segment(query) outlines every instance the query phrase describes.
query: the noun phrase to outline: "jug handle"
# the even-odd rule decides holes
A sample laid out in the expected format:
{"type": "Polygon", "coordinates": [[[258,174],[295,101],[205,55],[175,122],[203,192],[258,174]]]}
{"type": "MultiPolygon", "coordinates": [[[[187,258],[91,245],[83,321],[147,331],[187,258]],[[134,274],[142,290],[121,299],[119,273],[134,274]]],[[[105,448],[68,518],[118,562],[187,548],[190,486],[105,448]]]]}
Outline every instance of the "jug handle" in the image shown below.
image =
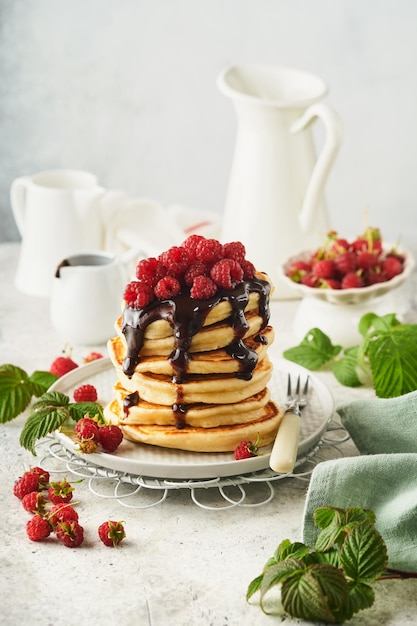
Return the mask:
{"type": "Polygon", "coordinates": [[[308,108],[302,116],[295,122],[291,125],[291,132],[296,133],[303,129],[317,117],[321,119],[324,124],[326,132],[325,142],[314,168],[305,195],[302,208],[299,215],[299,222],[300,226],[304,232],[308,232],[313,224],[317,215],[318,208],[323,196],[324,188],[327,178],[341,144],[343,131],[342,130],[342,124],[339,115],[330,107],[324,103],[317,103],[308,108]]]}
{"type": "Polygon", "coordinates": [[[11,206],[14,218],[19,231],[22,237],[24,235],[25,225],[25,192],[30,179],[29,177],[19,177],[12,182],[10,193],[11,206]]]}

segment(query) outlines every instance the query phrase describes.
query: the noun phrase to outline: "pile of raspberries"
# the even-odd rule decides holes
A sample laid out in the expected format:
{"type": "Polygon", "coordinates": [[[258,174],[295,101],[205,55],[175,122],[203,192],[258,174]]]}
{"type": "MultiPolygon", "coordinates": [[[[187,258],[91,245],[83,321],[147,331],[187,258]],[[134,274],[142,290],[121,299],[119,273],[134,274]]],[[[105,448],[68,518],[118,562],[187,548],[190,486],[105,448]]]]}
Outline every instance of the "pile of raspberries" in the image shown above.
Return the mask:
{"type": "Polygon", "coordinates": [[[324,245],[313,253],[306,259],[295,260],[286,269],[286,275],[293,281],[309,287],[324,289],[343,289],[360,288],[387,281],[398,275],[404,270],[405,257],[394,250],[385,253],[379,229],[375,228],[367,228],[364,234],[351,241],[339,237],[336,231],[329,231],[324,245]]]}
{"type": "Polygon", "coordinates": [[[170,299],[183,293],[188,294],[195,299],[207,299],[215,295],[218,289],[230,289],[235,287],[244,280],[249,280],[255,276],[255,266],[246,259],[246,251],[244,245],[240,242],[233,242],[222,245],[217,239],[209,239],[199,235],[193,234],[186,239],[181,246],[173,246],[158,256],[144,259],[138,262],[136,269],[137,280],[131,282],[126,286],[123,296],[127,305],[136,309],[143,308],[155,300],[170,299]]]}

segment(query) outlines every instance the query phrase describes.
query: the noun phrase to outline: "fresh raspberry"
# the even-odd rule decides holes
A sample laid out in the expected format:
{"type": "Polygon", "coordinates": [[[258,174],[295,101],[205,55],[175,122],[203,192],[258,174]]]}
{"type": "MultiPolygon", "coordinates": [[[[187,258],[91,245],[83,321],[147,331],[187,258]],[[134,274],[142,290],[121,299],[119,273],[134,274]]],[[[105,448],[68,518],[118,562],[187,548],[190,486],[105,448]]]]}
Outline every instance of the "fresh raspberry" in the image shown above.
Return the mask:
{"type": "Polygon", "coordinates": [[[49,482],[50,478],[50,475],[48,471],[43,469],[43,468],[36,466],[30,469],[27,473],[36,474],[39,476],[39,483],[41,487],[42,487],[46,486],[49,482]]]}
{"type": "Polygon", "coordinates": [[[73,397],[75,402],[96,402],[98,397],[97,390],[94,385],[86,383],[76,388],[73,393],[73,397]]]}
{"type": "Polygon", "coordinates": [[[354,272],[350,272],[344,276],[341,282],[341,288],[343,289],[360,288],[364,286],[363,278],[354,272]]]}
{"type": "Polygon", "coordinates": [[[397,275],[399,275],[403,270],[403,266],[400,260],[396,256],[389,255],[382,261],[381,266],[382,270],[385,274],[388,281],[397,275]]]}
{"type": "Polygon", "coordinates": [[[136,267],[136,276],[138,280],[143,282],[151,286],[151,287],[155,287],[156,283],[166,274],[166,269],[155,257],[149,257],[151,258],[146,258],[139,261],[136,267]]]}
{"type": "Polygon", "coordinates": [[[204,263],[211,265],[220,260],[224,257],[223,246],[218,240],[214,239],[203,239],[198,245],[196,249],[196,259],[204,263]]]}
{"type": "Polygon", "coordinates": [[[116,547],[126,536],[125,530],[122,521],[113,521],[109,520],[101,524],[98,529],[98,534],[101,541],[107,546],[112,547],[116,547]]]}
{"type": "Polygon", "coordinates": [[[73,370],[78,367],[78,364],[73,361],[70,357],[66,356],[60,356],[55,359],[52,363],[49,369],[50,373],[60,377],[73,370]]]}
{"type": "Polygon", "coordinates": [[[192,263],[197,260],[196,250],[200,242],[204,241],[205,239],[202,235],[192,234],[182,243],[182,247],[183,247],[187,250],[189,258],[189,262],[192,263]]]}
{"type": "Polygon", "coordinates": [[[184,278],[186,285],[191,287],[194,281],[197,276],[206,276],[208,272],[207,266],[204,263],[196,261],[189,266],[185,273],[184,278]]]}
{"type": "Polygon", "coordinates": [[[322,278],[324,279],[329,278],[333,278],[335,271],[334,261],[330,259],[323,259],[314,263],[312,267],[312,271],[314,275],[318,278],[322,278]]]}
{"type": "Polygon", "coordinates": [[[227,243],[223,247],[224,249],[224,258],[229,258],[234,260],[241,264],[245,258],[246,254],[246,250],[244,245],[238,241],[227,243]]]}
{"type": "Polygon", "coordinates": [[[287,268],[285,274],[295,282],[301,282],[302,277],[311,271],[312,263],[302,260],[298,260],[291,263],[287,268]]]}
{"type": "Polygon", "coordinates": [[[364,251],[357,254],[357,268],[365,270],[375,268],[379,262],[379,258],[377,254],[370,252],[364,251]]]}
{"type": "Polygon", "coordinates": [[[89,363],[96,360],[103,358],[103,354],[100,353],[95,351],[91,351],[87,356],[83,358],[83,362],[84,364],[89,363]]]}
{"type": "Polygon", "coordinates": [[[48,520],[54,525],[60,522],[69,522],[78,521],[79,517],[77,512],[71,505],[67,504],[55,504],[51,509],[49,513],[48,520]]]}
{"type": "Polygon", "coordinates": [[[23,508],[27,511],[31,513],[36,513],[40,515],[44,515],[46,500],[41,492],[37,491],[34,491],[23,496],[22,501],[23,508]]]}
{"type": "Polygon", "coordinates": [[[40,481],[39,475],[35,473],[27,472],[14,484],[13,491],[15,496],[22,500],[24,496],[35,491],[39,491],[40,481]]]}
{"type": "Polygon", "coordinates": [[[223,259],[215,263],[210,272],[210,276],[217,286],[224,288],[233,288],[243,280],[243,271],[239,263],[231,259],[223,259]]]}
{"type": "Polygon", "coordinates": [[[58,522],[55,528],[55,533],[58,539],[67,547],[72,548],[80,546],[82,544],[84,537],[84,531],[82,526],[76,521],[65,521],[63,522],[58,522]]]}
{"type": "Polygon", "coordinates": [[[99,428],[99,440],[102,447],[105,451],[110,452],[114,452],[121,443],[123,439],[123,434],[121,429],[116,425],[107,425],[99,428]]]}
{"type": "Polygon", "coordinates": [[[187,251],[184,247],[177,246],[173,246],[159,256],[159,260],[162,265],[166,267],[166,273],[179,279],[184,274],[188,267],[190,262],[189,259],[189,255],[187,251]]]}
{"type": "Polygon", "coordinates": [[[385,273],[381,270],[380,266],[376,268],[371,270],[365,271],[363,276],[364,278],[364,282],[366,286],[382,283],[387,281],[387,277],[385,273]]]}
{"type": "Polygon", "coordinates": [[[349,243],[346,239],[342,238],[337,238],[333,239],[329,247],[329,250],[339,255],[343,254],[349,250],[349,243]]]}
{"type": "Polygon", "coordinates": [[[137,281],[130,281],[125,288],[124,292],[123,297],[127,304],[129,306],[136,309],[140,309],[147,306],[149,304],[154,300],[154,294],[153,290],[151,286],[143,282],[137,281]]]}
{"type": "Polygon", "coordinates": [[[257,456],[258,450],[259,436],[256,442],[245,440],[241,442],[237,446],[234,451],[234,456],[235,460],[241,460],[257,456]]]}
{"type": "Polygon", "coordinates": [[[65,478],[61,481],[57,482],[51,482],[48,490],[48,494],[50,501],[54,504],[59,504],[71,502],[73,495],[74,488],[69,484],[65,478]]]}
{"type": "Polygon", "coordinates": [[[84,417],[79,420],[74,427],[74,431],[79,442],[84,442],[89,441],[97,443],[99,440],[99,427],[96,421],[88,417],[84,417]]]}
{"type": "Polygon", "coordinates": [[[52,527],[48,520],[38,515],[36,515],[29,520],[26,525],[26,531],[28,536],[31,541],[40,541],[47,538],[51,533],[52,527]]]}
{"type": "Polygon", "coordinates": [[[242,268],[243,272],[243,279],[247,280],[251,279],[255,276],[256,272],[255,265],[254,267],[253,263],[246,259],[244,259],[240,264],[242,268]]]}
{"type": "Polygon", "coordinates": [[[318,280],[316,276],[311,272],[309,272],[302,277],[300,281],[301,284],[309,287],[316,288],[318,285],[318,280]]]}
{"type": "Polygon", "coordinates": [[[340,289],[341,287],[341,283],[339,280],[333,279],[321,279],[320,283],[319,284],[320,288],[325,289],[340,289]]]}
{"type": "Polygon", "coordinates": [[[178,279],[171,275],[167,275],[159,280],[154,289],[154,293],[157,299],[162,300],[172,298],[178,295],[181,291],[181,285],[178,279]]]}
{"type": "Polygon", "coordinates": [[[209,277],[205,276],[197,276],[194,280],[191,288],[190,293],[191,298],[196,299],[207,299],[215,295],[217,291],[217,285],[209,277]]]}
{"type": "Polygon", "coordinates": [[[344,275],[350,272],[354,272],[357,268],[357,255],[351,251],[347,251],[340,254],[334,258],[334,267],[337,273],[341,275],[344,275]]]}

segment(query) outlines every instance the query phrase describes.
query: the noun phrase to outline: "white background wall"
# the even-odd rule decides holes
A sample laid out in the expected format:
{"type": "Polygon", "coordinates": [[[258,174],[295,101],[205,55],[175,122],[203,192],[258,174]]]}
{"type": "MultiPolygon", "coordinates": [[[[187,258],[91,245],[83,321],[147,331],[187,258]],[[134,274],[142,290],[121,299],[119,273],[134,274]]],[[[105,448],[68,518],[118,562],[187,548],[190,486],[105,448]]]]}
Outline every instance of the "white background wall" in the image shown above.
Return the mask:
{"type": "Polygon", "coordinates": [[[1,0],[0,11],[0,241],[19,239],[10,209],[9,190],[13,178],[49,168],[62,167],[84,168],[96,173],[104,186],[121,188],[134,195],[154,198],[165,205],[176,203],[222,212],[235,137],[235,118],[231,103],[218,92],[215,81],[220,70],[228,64],[245,62],[290,65],[319,74],[331,88],[327,100],[341,115],[344,126],[344,141],[325,193],[333,227],[345,235],[356,235],[362,228],[364,206],[369,205],[371,225],[380,226],[386,239],[417,242],[416,210],[417,196],[416,150],[417,138],[417,3],[405,0],[1,0]]]}

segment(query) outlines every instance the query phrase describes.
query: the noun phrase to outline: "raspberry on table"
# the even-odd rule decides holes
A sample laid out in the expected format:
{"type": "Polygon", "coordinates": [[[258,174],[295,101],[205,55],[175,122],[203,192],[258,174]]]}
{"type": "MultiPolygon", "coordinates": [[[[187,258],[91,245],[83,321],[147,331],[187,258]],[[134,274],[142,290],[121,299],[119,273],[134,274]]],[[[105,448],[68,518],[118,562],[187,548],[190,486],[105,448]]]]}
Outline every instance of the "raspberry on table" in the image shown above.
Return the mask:
{"type": "Polygon", "coordinates": [[[113,547],[117,547],[119,544],[126,536],[125,530],[122,521],[114,521],[110,520],[101,524],[98,529],[98,534],[100,539],[106,546],[113,547]]]}
{"type": "Polygon", "coordinates": [[[39,490],[40,482],[40,476],[36,473],[27,472],[20,478],[16,481],[14,485],[13,490],[15,496],[22,500],[24,496],[31,493],[39,490]]]}
{"type": "Polygon", "coordinates": [[[144,307],[151,303],[154,299],[154,292],[152,287],[146,283],[139,281],[132,281],[126,285],[124,292],[123,297],[127,304],[129,306],[136,309],[139,309],[144,307]]]}
{"type": "Polygon", "coordinates": [[[50,479],[50,475],[48,471],[43,469],[43,468],[36,466],[29,469],[27,473],[36,474],[39,476],[39,480],[40,486],[44,486],[47,485],[50,479]]]}
{"type": "Polygon", "coordinates": [[[48,494],[49,498],[52,503],[57,504],[67,503],[71,501],[73,497],[73,488],[67,481],[65,477],[62,481],[56,482],[51,482],[48,490],[48,494]]]}
{"type": "Polygon", "coordinates": [[[41,516],[45,510],[46,500],[42,493],[38,491],[33,491],[23,496],[22,501],[23,508],[27,511],[31,513],[37,513],[41,516]]]}
{"type": "Polygon", "coordinates": [[[207,276],[200,275],[195,278],[193,282],[192,286],[190,290],[190,294],[191,298],[196,299],[207,299],[215,295],[217,291],[217,285],[207,276]]]}
{"type": "Polygon", "coordinates": [[[73,392],[73,397],[75,402],[96,402],[98,397],[97,390],[94,385],[87,383],[76,388],[73,392]]]}
{"type": "Polygon", "coordinates": [[[171,298],[177,296],[181,291],[181,285],[178,279],[173,276],[169,275],[160,279],[156,285],[154,289],[154,293],[157,298],[161,300],[171,298]]]}
{"type": "Polygon", "coordinates": [[[210,276],[216,285],[223,288],[233,288],[240,282],[243,280],[243,271],[239,263],[231,259],[223,259],[215,263],[210,272],[210,276]]]}
{"type": "Polygon", "coordinates": [[[26,525],[26,529],[27,535],[31,541],[40,541],[47,538],[52,533],[52,527],[48,520],[43,517],[36,515],[29,520],[26,525]]]}
{"type": "Polygon", "coordinates": [[[78,521],[79,517],[77,512],[71,505],[67,504],[55,504],[51,509],[48,517],[50,522],[54,525],[60,522],[67,522],[78,521]]]}
{"type": "Polygon", "coordinates": [[[121,443],[123,439],[123,434],[121,429],[116,425],[107,425],[99,428],[98,437],[99,435],[99,441],[103,449],[107,452],[114,452],[118,447],[121,443]]]}
{"type": "Polygon", "coordinates": [[[77,521],[73,520],[74,521],[66,521],[58,522],[55,527],[55,533],[58,539],[67,547],[72,548],[77,547],[81,545],[84,539],[84,529],[77,521]]]}
{"type": "Polygon", "coordinates": [[[73,361],[70,357],[66,356],[60,356],[55,359],[50,366],[49,371],[53,374],[59,377],[64,375],[78,367],[78,364],[73,361]]]}

